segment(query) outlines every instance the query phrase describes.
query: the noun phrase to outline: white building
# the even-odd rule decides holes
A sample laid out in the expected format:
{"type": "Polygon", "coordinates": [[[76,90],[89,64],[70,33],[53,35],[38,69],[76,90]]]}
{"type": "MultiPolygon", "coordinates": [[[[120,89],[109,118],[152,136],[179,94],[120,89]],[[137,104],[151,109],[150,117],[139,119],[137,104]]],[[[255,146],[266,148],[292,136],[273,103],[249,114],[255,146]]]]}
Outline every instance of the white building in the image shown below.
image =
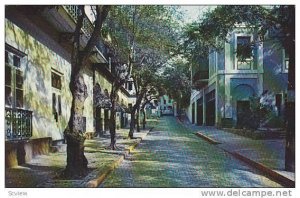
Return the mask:
{"type": "Polygon", "coordinates": [[[197,89],[192,90],[190,105],[187,110],[188,117],[191,123],[199,125],[220,126],[224,126],[229,127],[242,125],[245,116],[244,112],[248,111],[250,107],[250,97],[255,96],[261,96],[265,91],[269,91],[273,93],[273,100],[276,107],[282,113],[287,89],[287,76],[288,58],[284,53],[283,47],[276,47],[274,41],[269,40],[263,43],[258,40],[255,33],[248,31],[241,26],[230,34],[229,42],[224,43],[224,50],[216,51],[211,50],[208,58],[201,61],[199,65],[191,67],[192,83],[197,89]],[[240,58],[239,49],[242,45],[244,50],[249,50],[248,55],[243,60],[240,58]]]}

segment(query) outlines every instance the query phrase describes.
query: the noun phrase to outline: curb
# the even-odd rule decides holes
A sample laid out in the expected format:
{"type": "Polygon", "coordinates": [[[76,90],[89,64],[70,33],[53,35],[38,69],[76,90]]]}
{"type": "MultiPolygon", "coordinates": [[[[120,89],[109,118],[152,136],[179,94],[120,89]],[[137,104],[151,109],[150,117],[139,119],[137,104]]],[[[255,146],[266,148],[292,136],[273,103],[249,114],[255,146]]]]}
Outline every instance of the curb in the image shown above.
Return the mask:
{"type": "Polygon", "coordinates": [[[100,176],[95,179],[91,180],[92,181],[87,182],[86,187],[93,188],[95,188],[99,186],[107,177],[111,172],[121,164],[124,159],[124,155],[122,155],[122,156],[115,161],[114,161],[112,165],[110,165],[108,169],[102,174],[100,176]]]}
{"type": "MultiPolygon", "coordinates": [[[[242,161],[252,167],[260,171],[266,175],[269,178],[277,182],[285,187],[294,188],[295,186],[295,181],[292,180],[266,166],[247,157],[236,152],[232,152],[226,149],[222,148],[225,151],[231,154],[232,155],[236,158],[242,161]]],[[[201,138],[202,138],[212,144],[220,144],[220,142],[218,142],[211,138],[202,134],[203,133],[198,132],[194,134],[201,138]]]]}
{"type": "MultiPolygon", "coordinates": [[[[269,178],[277,182],[285,187],[292,188],[296,187],[295,186],[295,181],[292,180],[277,172],[266,166],[247,157],[236,152],[232,152],[226,149],[223,148],[221,149],[229,153],[235,157],[236,158],[242,161],[248,165],[260,171],[266,175],[269,178]]],[[[221,144],[221,143],[205,135],[200,132],[197,132],[194,134],[212,144],[221,144]]]]}
{"type": "Polygon", "coordinates": [[[231,154],[236,158],[244,162],[254,168],[255,168],[264,173],[270,178],[279,183],[285,187],[294,188],[295,186],[295,181],[292,180],[282,175],[266,166],[262,164],[240,154],[236,152],[234,152],[226,151],[231,154]]]}
{"type": "Polygon", "coordinates": [[[201,138],[210,143],[211,144],[219,144],[221,143],[217,141],[199,132],[197,132],[194,134],[201,138]]]}
{"type": "Polygon", "coordinates": [[[92,188],[96,188],[96,187],[100,186],[110,173],[120,165],[128,154],[130,154],[140,143],[148,134],[148,133],[152,131],[153,127],[151,128],[146,133],[146,134],[137,140],[137,142],[132,145],[122,153],[120,157],[111,164],[102,174],[95,179],[91,180],[87,182],[86,187],[92,188]]]}

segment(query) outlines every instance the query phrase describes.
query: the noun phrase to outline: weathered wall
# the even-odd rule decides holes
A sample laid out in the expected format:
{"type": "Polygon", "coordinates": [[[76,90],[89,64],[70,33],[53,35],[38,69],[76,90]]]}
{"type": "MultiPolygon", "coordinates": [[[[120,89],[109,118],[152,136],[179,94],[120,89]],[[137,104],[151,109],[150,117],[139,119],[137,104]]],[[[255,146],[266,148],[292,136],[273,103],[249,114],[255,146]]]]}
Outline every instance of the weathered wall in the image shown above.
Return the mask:
{"type": "MultiPolygon", "coordinates": [[[[70,115],[70,111],[72,99],[71,93],[69,87],[71,68],[70,60],[66,60],[66,56],[62,57],[62,49],[56,42],[57,52],[53,47],[53,41],[38,28],[37,29],[25,31],[9,20],[5,18],[5,43],[21,51],[27,55],[21,67],[24,77],[24,108],[33,111],[32,128],[33,135],[32,138],[50,137],[54,140],[59,140],[63,139],[63,132],[67,125],[70,115]],[[58,118],[57,123],[52,112],[52,92],[61,96],[61,105],[62,113],[58,118]],[[61,76],[62,85],[60,90],[53,88],[51,82],[51,72],[58,71],[61,76]],[[52,49],[48,48],[48,43],[52,43],[52,49]]],[[[93,92],[92,94],[93,82],[90,73],[83,74],[88,90],[88,97],[85,102],[84,116],[86,117],[86,131],[94,131],[93,122],[93,92]]],[[[24,29],[30,28],[29,21],[26,21],[26,28],[24,29]]]]}
{"type": "Polygon", "coordinates": [[[24,108],[33,111],[33,134],[32,138],[51,137],[55,140],[62,139],[63,137],[63,131],[67,124],[70,113],[71,100],[72,98],[68,86],[70,75],[70,63],[55,52],[51,50],[34,38],[29,34],[21,29],[10,21],[6,19],[5,22],[5,43],[27,54],[24,64],[22,64],[21,69],[24,75],[24,108]],[[60,116],[58,123],[56,122],[52,113],[52,99],[51,68],[55,69],[62,73],[62,83],[61,96],[62,116],[60,116]]]}

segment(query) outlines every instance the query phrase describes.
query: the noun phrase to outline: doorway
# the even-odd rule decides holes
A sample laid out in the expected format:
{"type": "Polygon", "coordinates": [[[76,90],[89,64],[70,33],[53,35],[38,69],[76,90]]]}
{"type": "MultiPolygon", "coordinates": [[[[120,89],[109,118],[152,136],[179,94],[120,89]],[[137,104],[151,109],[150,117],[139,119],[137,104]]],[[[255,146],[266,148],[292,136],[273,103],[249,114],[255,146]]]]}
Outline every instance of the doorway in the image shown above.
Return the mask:
{"type": "Polygon", "coordinates": [[[247,121],[249,117],[250,113],[250,101],[237,101],[237,127],[239,128],[243,128],[247,125],[247,121]]]}
{"type": "Polygon", "coordinates": [[[209,126],[214,126],[215,124],[215,109],[216,111],[215,106],[215,90],[214,90],[210,92],[206,95],[206,125],[209,126]]]}
{"type": "Polygon", "coordinates": [[[106,109],[104,111],[104,129],[105,131],[109,131],[109,111],[110,110],[106,109]]]}
{"type": "Polygon", "coordinates": [[[96,133],[100,135],[101,137],[103,134],[102,122],[101,111],[101,107],[96,107],[95,114],[95,120],[96,124],[95,122],[96,128],[96,133]]]}
{"type": "Polygon", "coordinates": [[[198,125],[202,126],[203,124],[203,98],[199,98],[201,99],[198,99],[197,104],[197,125],[198,125]]]}
{"type": "Polygon", "coordinates": [[[210,100],[212,101],[207,102],[206,111],[206,125],[209,126],[214,126],[215,124],[215,100],[210,100]]]}
{"type": "Polygon", "coordinates": [[[195,103],[192,103],[192,124],[196,123],[195,122],[195,103]]]}

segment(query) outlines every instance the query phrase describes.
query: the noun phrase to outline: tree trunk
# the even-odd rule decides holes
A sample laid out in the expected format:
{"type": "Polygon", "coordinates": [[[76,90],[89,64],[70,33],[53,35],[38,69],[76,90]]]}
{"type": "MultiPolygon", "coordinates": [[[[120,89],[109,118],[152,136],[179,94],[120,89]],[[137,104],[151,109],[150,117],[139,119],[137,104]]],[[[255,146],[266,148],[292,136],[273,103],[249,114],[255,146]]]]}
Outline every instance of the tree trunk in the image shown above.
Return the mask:
{"type": "Polygon", "coordinates": [[[111,140],[110,147],[112,150],[116,150],[116,109],[115,96],[111,101],[112,105],[111,110],[109,126],[110,130],[110,136],[111,140]]]}
{"type": "Polygon", "coordinates": [[[138,107],[136,114],[136,122],[137,132],[140,132],[140,112],[138,107]]]}
{"type": "Polygon", "coordinates": [[[86,45],[83,49],[80,44],[80,40],[81,30],[83,26],[85,15],[84,5],[79,5],[78,8],[79,11],[73,36],[73,42],[71,58],[71,77],[69,85],[72,95],[72,99],[71,114],[69,120],[68,125],[64,132],[67,143],[67,164],[66,168],[62,174],[66,177],[82,176],[86,174],[87,170],[87,166],[88,162],[84,154],[84,145],[85,137],[83,129],[83,117],[84,103],[88,95],[87,92],[87,87],[85,83],[82,75],[83,69],[88,59],[92,52],[92,50],[99,40],[100,35],[99,32],[101,31],[102,25],[108,14],[110,6],[96,6],[96,12],[97,12],[93,31],[86,45]]]}
{"type": "Polygon", "coordinates": [[[284,43],[286,51],[289,53],[289,58],[288,79],[288,88],[286,112],[287,128],[286,138],[285,157],[285,170],[295,172],[295,8],[292,4],[288,9],[289,16],[287,33],[288,37],[284,43]]]}
{"type": "Polygon", "coordinates": [[[86,174],[87,170],[87,166],[88,162],[84,154],[84,144],[85,138],[83,128],[83,117],[84,103],[87,96],[87,88],[82,75],[78,71],[78,74],[73,74],[71,78],[70,88],[73,97],[71,109],[71,114],[68,125],[67,129],[65,131],[65,136],[67,143],[67,165],[64,171],[64,177],[82,176],[86,174]]]}
{"type": "Polygon", "coordinates": [[[181,119],[181,112],[180,107],[180,103],[178,100],[177,105],[177,115],[179,119],[180,121],[181,119]]]}
{"type": "Polygon", "coordinates": [[[129,135],[128,135],[130,139],[133,139],[133,136],[135,124],[135,111],[136,110],[132,109],[131,114],[131,119],[130,126],[129,135]]]}
{"type": "Polygon", "coordinates": [[[143,128],[145,131],[146,126],[145,128],[146,122],[146,115],[144,107],[143,109],[142,107],[143,119],[142,125],[143,123],[143,128]]]}
{"type": "Polygon", "coordinates": [[[139,110],[142,99],[144,95],[144,92],[146,91],[142,91],[138,96],[136,102],[136,103],[133,107],[131,113],[131,121],[130,125],[129,138],[133,139],[133,136],[136,119],[135,121],[135,112],[139,110]]]}
{"type": "Polygon", "coordinates": [[[289,58],[290,64],[289,62],[288,81],[288,89],[286,109],[287,130],[286,137],[286,143],[285,164],[285,169],[288,171],[295,171],[295,46],[294,46],[290,48],[289,53],[290,57],[289,58]]]}

